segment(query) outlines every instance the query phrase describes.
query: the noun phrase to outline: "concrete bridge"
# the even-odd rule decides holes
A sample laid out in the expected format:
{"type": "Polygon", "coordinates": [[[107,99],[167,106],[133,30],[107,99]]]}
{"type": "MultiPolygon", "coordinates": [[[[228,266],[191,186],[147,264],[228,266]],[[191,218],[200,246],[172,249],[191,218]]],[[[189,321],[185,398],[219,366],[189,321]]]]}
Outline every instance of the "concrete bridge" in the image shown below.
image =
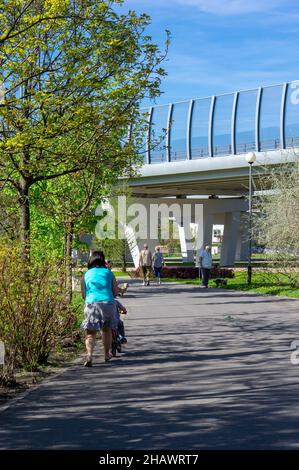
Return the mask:
{"type": "MultiPolygon", "coordinates": [[[[233,265],[236,259],[246,259],[248,253],[246,235],[246,221],[247,201],[243,199],[248,193],[248,164],[244,156],[250,151],[255,151],[257,160],[253,167],[254,189],[264,188],[263,176],[268,174],[274,167],[294,158],[299,146],[299,81],[272,86],[181,102],[155,106],[142,111],[147,120],[147,131],[144,140],[144,163],[137,177],[129,179],[128,183],[133,195],[138,200],[145,202],[147,198],[187,198],[191,196],[199,198],[204,207],[202,219],[194,222],[201,226],[201,239],[198,244],[211,243],[213,224],[221,223],[225,225],[221,261],[221,265],[233,265]]],[[[181,243],[183,255],[190,243],[181,237],[181,243]]],[[[189,248],[187,258],[193,257],[189,248]]],[[[183,220],[177,222],[182,229],[183,220]]],[[[152,246],[158,241],[152,239],[152,246]]],[[[140,239],[138,246],[144,241],[140,239]]]]}

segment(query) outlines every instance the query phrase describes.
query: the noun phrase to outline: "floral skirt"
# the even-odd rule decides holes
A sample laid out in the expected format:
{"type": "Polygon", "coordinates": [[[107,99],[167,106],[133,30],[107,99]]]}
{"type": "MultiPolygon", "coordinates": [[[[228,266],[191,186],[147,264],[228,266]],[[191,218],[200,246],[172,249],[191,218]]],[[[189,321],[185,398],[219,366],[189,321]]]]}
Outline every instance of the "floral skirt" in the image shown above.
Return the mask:
{"type": "Polygon", "coordinates": [[[116,329],[118,320],[117,319],[117,311],[116,304],[110,301],[108,302],[97,302],[85,304],[84,311],[84,319],[81,325],[81,329],[86,330],[97,331],[102,330],[103,326],[109,327],[112,329],[116,329]]]}

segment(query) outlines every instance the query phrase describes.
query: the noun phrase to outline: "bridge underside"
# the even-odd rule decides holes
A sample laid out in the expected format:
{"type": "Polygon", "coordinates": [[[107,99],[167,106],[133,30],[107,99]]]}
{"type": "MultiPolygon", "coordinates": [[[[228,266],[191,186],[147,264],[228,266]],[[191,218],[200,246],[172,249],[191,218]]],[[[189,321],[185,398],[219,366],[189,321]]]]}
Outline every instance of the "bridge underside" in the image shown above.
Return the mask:
{"type": "MultiPolygon", "coordinates": [[[[294,160],[298,154],[299,130],[298,114],[299,98],[299,81],[272,86],[238,92],[231,94],[211,97],[166,105],[150,107],[143,115],[148,122],[144,142],[145,163],[136,176],[131,178],[127,182],[132,194],[138,202],[145,204],[150,198],[158,200],[164,197],[164,204],[182,201],[189,196],[188,203],[192,204],[198,196],[204,212],[195,222],[204,235],[199,239],[197,247],[212,243],[213,224],[225,225],[221,252],[221,265],[232,265],[236,259],[244,259],[248,256],[249,234],[247,226],[248,210],[246,197],[249,189],[249,165],[246,160],[246,152],[255,151],[257,160],[252,166],[253,191],[271,189],[271,182],[268,176],[283,164],[287,170],[286,162],[294,160]]],[[[188,259],[193,259],[193,250],[183,232],[188,229],[188,222],[177,220],[182,239],[181,244],[182,254],[185,250],[188,259]]],[[[151,240],[155,243],[159,240],[151,240]]]]}
{"type": "MultiPolygon", "coordinates": [[[[191,161],[169,162],[157,164],[145,165],[141,168],[139,176],[128,181],[129,186],[133,196],[140,197],[164,197],[202,195],[221,195],[240,196],[248,194],[248,176],[249,166],[245,159],[245,155],[216,157],[191,161]]],[[[257,161],[253,166],[253,172],[254,186],[256,190],[265,189],[266,182],[264,177],[270,173],[276,167],[284,162],[291,160],[294,155],[294,150],[281,150],[257,154],[257,161]]]]}
{"type": "Polygon", "coordinates": [[[207,195],[221,195],[240,196],[248,193],[248,174],[247,177],[236,177],[230,176],[229,181],[226,179],[209,179],[202,181],[200,177],[189,181],[179,177],[177,182],[168,181],[167,178],[161,180],[159,184],[144,180],[142,186],[134,185],[130,185],[133,197],[161,197],[207,195]]]}
{"type": "MultiPolygon", "coordinates": [[[[219,224],[224,226],[224,234],[222,243],[220,265],[225,266],[233,266],[236,260],[246,260],[248,256],[249,237],[248,232],[248,201],[244,196],[248,195],[249,172],[249,165],[245,158],[246,154],[217,157],[212,157],[195,160],[187,160],[144,165],[140,170],[138,176],[131,178],[127,182],[133,197],[144,205],[163,202],[169,205],[173,203],[175,197],[178,204],[184,204],[188,196],[204,197],[200,199],[192,198],[192,204],[200,202],[203,208],[202,216],[194,221],[201,230],[202,236],[197,242],[197,249],[212,243],[213,225],[219,224]],[[220,196],[220,198],[211,199],[207,196],[220,196]]],[[[252,167],[252,173],[254,181],[254,190],[261,190],[270,189],[268,176],[282,165],[293,160],[297,152],[293,149],[256,153],[257,160],[252,167]]],[[[188,261],[192,261],[196,250],[184,232],[188,229],[187,224],[181,220],[177,220],[180,232],[182,259],[188,261]]],[[[160,243],[158,239],[137,239],[135,244],[138,249],[147,241],[151,248],[160,243]]],[[[149,224],[151,217],[149,209],[147,215],[149,224]]]]}

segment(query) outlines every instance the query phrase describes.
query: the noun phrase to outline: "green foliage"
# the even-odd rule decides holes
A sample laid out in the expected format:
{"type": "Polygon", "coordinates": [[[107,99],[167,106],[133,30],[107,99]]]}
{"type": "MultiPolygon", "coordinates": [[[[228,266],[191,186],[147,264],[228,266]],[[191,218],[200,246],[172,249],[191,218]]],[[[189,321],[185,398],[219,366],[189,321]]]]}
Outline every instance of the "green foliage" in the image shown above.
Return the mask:
{"type": "Polygon", "coordinates": [[[74,312],[76,317],[76,321],[75,326],[78,330],[84,318],[84,301],[80,292],[74,292],[72,299],[72,308],[74,312]]]}
{"type": "Polygon", "coordinates": [[[255,220],[254,228],[256,238],[259,243],[269,249],[268,258],[273,270],[272,276],[276,276],[276,282],[283,282],[287,281],[292,287],[299,287],[299,240],[298,236],[299,230],[299,185],[298,181],[299,173],[298,169],[299,161],[297,156],[293,162],[289,161],[284,161],[282,165],[272,170],[267,180],[261,183],[263,187],[272,189],[271,193],[264,193],[257,199],[256,206],[258,210],[258,215],[255,220]]]}
{"type": "Polygon", "coordinates": [[[15,192],[9,186],[4,184],[0,182],[0,236],[2,234],[12,240],[16,239],[19,235],[19,214],[17,208],[18,201],[15,192]]]}
{"type": "MultiPolygon", "coordinates": [[[[82,172],[96,174],[105,189],[119,176],[130,174],[132,165],[139,161],[138,146],[142,140],[140,130],[145,121],[140,116],[138,102],[146,95],[152,97],[158,96],[161,77],[165,74],[159,65],[165,56],[144,32],[150,21],[146,15],[137,15],[132,11],[125,15],[119,15],[112,7],[120,2],[91,0],[75,2],[60,0],[27,1],[7,2],[1,5],[0,29],[3,33],[0,39],[0,82],[6,91],[0,106],[1,133],[0,146],[0,182],[8,183],[16,196],[21,212],[20,237],[28,252],[30,233],[30,200],[32,189],[36,184],[65,177],[60,186],[60,202],[63,194],[72,194],[82,187],[82,172]],[[128,127],[133,123],[132,138],[127,142],[128,127]]],[[[65,212],[73,206],[74,198],[64,198],[65,212]]],[[[44,186],[41,191],[49,191],[49,186],[44,186]]],[[[63,205],[59,203],[60,214],[63,205]]],[[[53,195],[55,206],[55,191],[53,195]]]]}
{"type": "Polygon", "coordinates": [[[65,300],[65,291],[61,281],[63,273],[60,266],[50,260],[42,262],[32,262],[30,272],[24,269],[19,247],[5,244],[2,239],[0,257],[0,339],[5,342],[6,351],[5,374],[11,376],[18,365],[29,370],[36,370],[40,364],[45,364],[50,352],[61,336],[72,330],[75,318],[65,300]]]}
{"type": "Polygon", "coordinates": [[[144,15],[138,16],[133,12],[120,16],[111,8],[112,2],[99,2],[95,0],[86,0],[74,3],[65,1],[50,2],[45,0],[29,2],[26,12],[22,14],[25,2],[17,2],[13,11],[11,1],[3,5],[0,20],[0,30],[6,32],[16,27],[15,21],[19,14],[18,29],[25,31],[5,41],[2,45],[0,53],[1,66],[0,79],[6,91],[4,103],[0,107],[0,115],[3,127],[0,149],[4,165],[1,170],[10,182],[17,182],[21,176],[31,184],[41,180],[75,172],[92,164],[99,168],[108,152],[111,164],[107,168],[108,173],[116,167],[122,169],[125,154],[133,156],[129,144],[124,153],[121,140],[127,132],[128,126],[138,115],[138,102],[146,93],[155,97],[159,92],[160,77],[164,73],[158,66],[163,57],[157,48],[143,32],[150,19],[144,15]],[[50,20],[52,7],[59,19],[50,20]],[[48,21],[38,21],[45,16],[48,21]]]}
{"type": "Polygon", "coordinates": [[[31,253],[32,259],[38,258],[42,259],[51,257],[54,260],[63,259],[63,235],[64,233],[62,224],[58,224],[51,214],[47,213],[41,205],[39,201],[37,200],[39,196],[38,187],[34,187],[32,198],[31,213],[31,253]]]}
{"type": "Polygon", "coordinates": [[[252,281],[252,285],[248,287],[247,280],[247,274],[246,270],[241,272],[235,272],[235,278],[231,280],[228,280],[227,288],[239,290],[256,292],[262,294],[279,295],[296,298],[299,298],[299,289],[294,287],[289,281],[286,275],[268,271],[253,272],[252,281]]]}
{"type": "Polygon", "coordinates": [[[7,0],[0,3],[0,86],[5,92],[0,101],[0,205],[5,221],[0,228],[0,234],[5,233],[11,242],[17,238],[21,243],[2,248],[0,259],[0,337],[5,341],[8,353],[7,373],[11,373],[18,364],[33,370],[45,360],[61,331],[65,331],[71,316],[66,303],[63,275],[70,279],[71,270],[70,255],[74,233],[84,232],[93,221],[92,211],[119,176],[130,176],[141,160],[142,132],[145,125],[145,117],[140,115],[139,102],[146,96],[152,98],[158,96],[161,78],[166,74],[160,65],[165,56],[144,32],[151,21],[147,15],[137,15],[133,10],[123,16],[112,8],[122,2],[118,1],[79,0],[75,2],[68,0],[7,0]],[[62,268],[56,263],[62,255],[67,260],[62,268]],[[127,141],[128,127],[132,124],[131,140],[127,141]],[[62,246],[67,237],[67,249],[62,246]]]}
{"type": "Polygon", "coordinates": [[[126,260],[128,256],[129,252],[129,247],[128,249],[127,241],[122,239],[110,239],[106,239],[100,240],[96,242],[98,249],[104,251],[107,260],[112,260],[116,261],[118,265],[121,265],[125,272],[126,269],[126,260]]]}
{"type": "MultiPolygon", "coordinates": [[[[286,277],[273,276],[273,272],[253,272],[252,279],[252,284],[248,287],[247,278],[247,271],[240,272],[235,272],[233,279],[227,279],[227,284],[224,289],[240,290],[267,295],[271,295],[286,296],[292,298],[299,298],[299,289],[294,287],[287,281],[286,277]]],[[[185,284],[196,285],[197,287],[200,281],[193,279],[165,278],[163,282],[175,282],[185,284]]],[[[210,287],[216,287],[213,280],[211,280],[210,287]]]]}
{"type": "Polygon", "coordinates": [[[95,243],[98,249],[104,251],[106,258],[112,260],[116,261],[118,265],[121,265],[123,270],[126,271],[127,263],[128,258],[131,256],[127,240],[124,235],[124,231],[123,222],[121,218],[124,215],[119,213],[126,209],[119,206],[119,197],[125,197],[125,203],[127,208],[134,202],[134,198],[131,196],[130,189],[126,184],[122,184],[113,189],[113,192],[109,198],[109,209],[103,211],[103,215],[98,218],[98,222],[103,222],[104,224],[101,228],[101,230],[96,230],[96,239],[95,243]],[[111,217],[111,221],[106,220],[106,216],[111,217]],[[112,230],[113,234],[109,234],[110,230],[112,230]]]}

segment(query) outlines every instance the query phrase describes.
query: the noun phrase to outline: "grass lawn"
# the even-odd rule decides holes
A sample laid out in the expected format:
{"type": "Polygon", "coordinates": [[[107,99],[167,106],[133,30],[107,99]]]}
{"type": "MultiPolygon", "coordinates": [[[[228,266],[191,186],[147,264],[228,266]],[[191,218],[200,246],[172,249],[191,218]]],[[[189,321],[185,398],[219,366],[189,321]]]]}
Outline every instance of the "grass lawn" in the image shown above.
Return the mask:
{"type": "Polygon", "coordinates": [[[81,293],[77,292],[73,292],[72,303],[73,308],[74,308],[77,319],[76,326],[79,329],[84,317],[84,301],[83,301],[81,293]]]}
{"type": "Polygon", "coordinates": [[[252,280],[252,285],[250,286],[247,285],[247,272],[236,272],[234,279],[228,279],[228,288],[232,289],[241,290],[251,291],[256,292],[263,294],[268,294],[286,296],[290,297],[299,298],[299,288],[293,288],[288,282],[285,278],[280,280],[277,279],[277,277],[270,274],[262,273],[253,273],[252,280]]]}
{"type": "MultiPolygon", "coordinates": [[[[282,279],[280,284],[278,284],[277,279],[270,274],[262,273],[253,273],[252,278],[252,282],[251,286],[247,286],[247,272],[236,272],[235,277],[231,279],[227,279],[227,289],[241,290],[254,292],[262,294],[268,294],[284,296],[295,298],[299,298],[299,288],[293,288],[285,281],[284,285],[282,279]]],[[[161,280],[164,282],[178,282],[184,284],[189,284],[198,285],[199,281],[195,279],[175,279],[165,278],[161,280]]],[[[210,282],[210,286],[213,287],[214,285],[213,278],[210,282]]]]}
{"type": "Polygon", "coordinates": [[[113,271],[115,270],[112,271],[116,278],[122,277],[126,277],[126,278],[130,277],[128,272],[120,271],[113,271]]]}

